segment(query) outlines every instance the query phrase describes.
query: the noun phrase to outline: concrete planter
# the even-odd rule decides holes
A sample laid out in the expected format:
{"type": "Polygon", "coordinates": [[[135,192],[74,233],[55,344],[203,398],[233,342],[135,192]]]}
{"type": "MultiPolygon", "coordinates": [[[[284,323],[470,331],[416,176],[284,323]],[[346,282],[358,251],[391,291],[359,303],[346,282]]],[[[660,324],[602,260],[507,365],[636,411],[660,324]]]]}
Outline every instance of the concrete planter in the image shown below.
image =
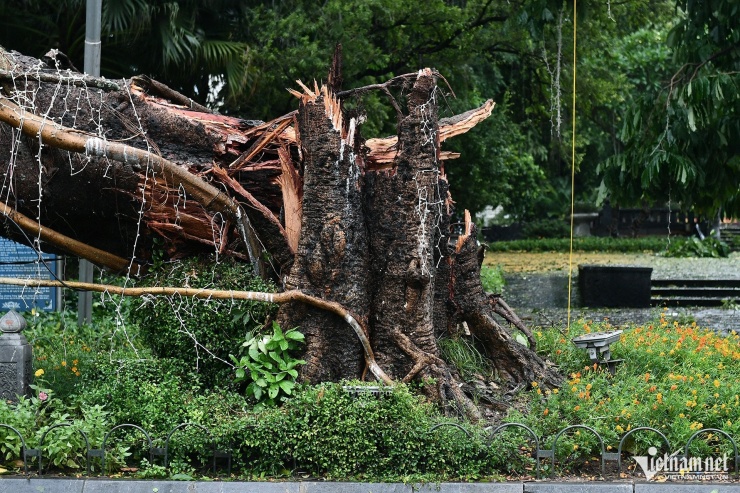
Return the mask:
{"type": "Polygon", "coordinates": [[[650,306],[651,292],[651,281],[652,267],[609,265],[579,265],[579,288],[582,307],[613,307],[646,308],[650,306]]]}

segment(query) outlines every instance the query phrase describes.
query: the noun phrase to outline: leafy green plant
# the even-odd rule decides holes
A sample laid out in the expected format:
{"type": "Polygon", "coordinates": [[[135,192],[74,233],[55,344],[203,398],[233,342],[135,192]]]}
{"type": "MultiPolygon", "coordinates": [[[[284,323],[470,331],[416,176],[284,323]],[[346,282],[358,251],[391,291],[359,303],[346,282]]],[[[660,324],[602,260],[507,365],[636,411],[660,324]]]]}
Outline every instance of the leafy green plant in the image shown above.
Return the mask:
{"type": "Polygon", "coordinates": [[[481,280],[484,291],[491,293],[499,294],[502,293],[505,285],[505,280],[503,274],[503,269],[499,266],[482,265],[481,268],[481,280]]]}
{"type": "Polygon", "coordinates": [[[246,390],[246,395],[253,398],[261,405],[268,405],[273,406],[292,394],[298,374],[296,367],[301,364],[305,364],[305,361],[291,356],[290,352],[295,351],[304,340],[304,335],[294,328],[283,332],[278,323],[273,321],[272,328],[272,334],[259,334],[249,337],[243,345],[248,352],[239,359],[232,355],[229,355],[236,366],[236,382],[250,380],[246,390]]]}
{"type": "Polygon", "coordinates": [[[720,258],[729,257],[730,249],[726,243],[711,236],[702,239],[695,237],[683,238],[672,241],[667,248],[662,254],[667,257],[705,257],[720,258]]]}
{"type": "MultiPolygon", "coordinates": [[[[158,297],[146,300],[140,309],[131,310],[131,318],[140,328],[140,336],[158,357],[180,359],[191,371],[199,373],[204,388],[223,387],[232,382],[233,371],[228,361],[229,354],[234,352],[234,340],[243,340],[248,333],[259,330],[275,309],[276,305],[257,302],[238,302],[231,300],[158,297]]],[[[162,263],[143,281],[143,285],[153,286],[164,285],[179,285],[194,288],[226,289],[274,292],[276,287],[255,275],[249,264],[228,259],[216,261],[211,255],[198,258],[189,258],[181,261],[162,263]]]]}
{"type": "MultiPolygon", "coordinates": [[[[52,390],[32,385],[33,393],[31,397],[21,396],[16,404],[0,399],[0,423],[12,426],[22,434],[28,448],[42,448],[45,468],[49,467],[57,469],[79,469],[85,465],[85,441],[80,431],[86,434],[91,444],[100,444],[106,431],[110,427],[109,414],[101,406],[91,405],[80,409],[57,398],[52,390]],[[64,422],[65,426],[53,427],[64,422]],[[43,446],[40,442],[44,438],[43,446]]],[[[21,458],[22,443],[18,435],[6,428],[0,428],[0,456],[5,461],[21,458]]],[[[110,450],[113,460],[120,460],[127,452],[123,449],[110,450]]]]}

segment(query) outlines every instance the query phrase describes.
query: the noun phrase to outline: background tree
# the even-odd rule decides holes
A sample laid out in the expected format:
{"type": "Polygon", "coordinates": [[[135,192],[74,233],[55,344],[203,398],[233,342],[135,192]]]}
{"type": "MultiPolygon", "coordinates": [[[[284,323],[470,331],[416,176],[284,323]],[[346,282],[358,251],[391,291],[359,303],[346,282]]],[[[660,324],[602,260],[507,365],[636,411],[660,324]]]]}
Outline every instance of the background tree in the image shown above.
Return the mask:
{"type": "Polygon", "coordinates": [[[644,64],[651,67],[652,76],[636,95],[628,109],[619,134],[619,146],[614,156],[603,164],[604,184],[616,199],[628,202],[640,200],[672,201],[687,209],[692,208],[698,213],[713,219],[720,211],[735,217],[740,211],[740,115],[738,111],[740,104],[740,30],[736,21],[739,7],[735,1],[714,0],[705,2],[677,1],[679,16],[664,41],[649,44],[660,49],[645,50],[644,64]]]}
{"type": "MultiPolygon", "coordinates": [[[[199,102],[216,107],[223,113],[265,119],[290,111],[294,102],[284,88],[293,86],[296,78],[323,80],[326,58],[338,42],[345,48],[344,77],[356,88],[432,65],[445,76],[457,97],[447,97],[441,106],[441,116],[454,114],[493,98],[498,102],[497,118],[486,122],[454,144],[468,159],[447,169],[459,209],[480,210],[485,206],[501,204],[518,217],[540,216],[569,191],[558,178],[569,176],[569,145],[572,3],[554,0],[518,1],[505,0],[433,1],[427,2],[379,0],[324,1],[288,0],[277,2],[149,2],[145,0],[109,0],[104,5],[103,75],[119,77],[143,73],[163,81],[199,102]],[[550,201],[537,204],[536,197],[549,196],[550,201]]],[[[629,3],[582,0],[579,4],[579,56],[586,67],[579,72],[578,195],[591,201],[599,183],[595,165],[613,153],[615,129],[620,126],[618,102],[629,97],[620,75],[603,62],[619,57],[620,39],[670,13],[667,0],[641,0],[629,3]]],[[[40,57],[51,45],[64,51],[81,67],[84,16],[82,0],[53,1],[6,1],[5,31],[0,32],[0,44],[40,57]],[[42,25],[44,32],[28,36],[42,25]]],[[[378,94],[364,94],[361,100],[347,101],[348,106],[362,106],[371,117],[362,130],[368,138],[392,133],[396,117],[378,94]]]]}

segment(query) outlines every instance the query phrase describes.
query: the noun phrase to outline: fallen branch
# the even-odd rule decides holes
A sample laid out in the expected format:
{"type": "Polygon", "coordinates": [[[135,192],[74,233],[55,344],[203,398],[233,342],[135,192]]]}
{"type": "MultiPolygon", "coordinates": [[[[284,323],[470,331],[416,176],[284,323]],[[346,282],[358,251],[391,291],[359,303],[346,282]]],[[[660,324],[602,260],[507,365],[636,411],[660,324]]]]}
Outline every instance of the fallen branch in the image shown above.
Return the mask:
{"type": "Polygon", "coordinates": [[[78,130],[68,128],[24,110],[5,98],[0,98],[0,120],[20,130],[26,135],[37,138],[44,144],[56,148],[92,156],[103,157],[127,164],[139,169],[149,167],[164,177],[166,182],[173,188],[181,187],[206,209],[222,213],[234,220],[244,243],[248,249],[256,271],[261,274],[258,257],[250,248],[250,228],[248,218],[237,202],[227,195],[181,167],[161,157],[147,151],[115,142],[111,142],[78,130]]]}
{"type": "Polygon", "coordinates": [[[96,248],[66,236],[42,225],[8,206],[8,205],[0,201],[0,213],[12,221],[28,234],[37,235],[41,240],[54,245],[69,253],[90,261],[95,264],[109,269],[117,273],[129,271],[133,274],[138,274],[140,265],[123,258],[96,248]]]}
{"type": "Polygon", "coordinates": [[[70,71],[66,74],[59,72],[55,73],[41,72],[21,72],[17,73],[6,70],[0,70],[0,80],[19,80],[23,81],[32,80],[42,82],[61,83],[84,88],[92,87],[101,89],[118,91],[121,87],[117,83],[100,78],[81,74],[70,71]]]}
{"type": "Polygon", "coordinates": [[[213,113],[213,111],[206,107],[194,101],[190,98],[167,86],[145,75],[132,77],[131,82],[136,83],[147,89],[151,90],[172,102],[185,107],[193,111],[204,113],[213,113]]]}
{"type": "Polygon", "coordinates": [[[279,293],[270,293],[250,291],[219,290],[175,287],[143,287],[137,288],[71,281],[63,281],[31,279],[6,278],[0,278],[0,285],[13,285],[33,287],[62,287],[81,290],[135,297],[139,297],[147,295],[156,296],[179,296],[209,299],[247,300],[281,304],[293,301],[298,301],[333,313],[341,317],[351,326],[362,345],[366,364],[375,377],[389,385],[393,385],[393,380],[380,368],[375,359],[374,354],[366,334],[366,329],[348,310],[338,303],[324,300],[304,293],[298,290],[292,290],[279,293]]]}

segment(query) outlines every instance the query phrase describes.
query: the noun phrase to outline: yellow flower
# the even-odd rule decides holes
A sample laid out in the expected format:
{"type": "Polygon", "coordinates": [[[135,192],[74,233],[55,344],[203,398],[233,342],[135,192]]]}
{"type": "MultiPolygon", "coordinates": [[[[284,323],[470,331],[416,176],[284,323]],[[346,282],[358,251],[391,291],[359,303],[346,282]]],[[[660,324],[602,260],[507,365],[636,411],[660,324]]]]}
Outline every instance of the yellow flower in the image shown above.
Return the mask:
{"type": "Polygon", "coordinates": [[[35,377],[41,377],[45,372],[44,370],[40,368],[41,369],[36,370],[35,374],[34,372],[35,377]]]}
{"type": "Polygon", "coordinates": [[[535,381],[534,380],[531,384],[532,387],[536,388],[538,385],[539,384],[535,381]]]}
{"type": "Polygon", "coordinates": [[[559,391],[560,390],[556,388],[552,390],[553,395],[554,394],[557,394],[559,391]]]}
{"type": "Polygon", "coordinates": [[[715,379],[713,383],[715,387],[719,388],[721,384],[719,380],[717,379],[715,379]]]}
{"type": "Polygon", "coordinates": [[[78,371],[76,366],[73,366],[71,369],[72,372],[75,373],[78,371]]]}
{"type": "Polygon", "coordinates": [[[61,363],[61,366],[66,367],[67,365],[67,363],[64,359],[61,363]]]}
{"type": "Polygon", "coordinates": [[[72,362],[75,367],[78,363],[78,360],[76,359],[72,362]]]}

